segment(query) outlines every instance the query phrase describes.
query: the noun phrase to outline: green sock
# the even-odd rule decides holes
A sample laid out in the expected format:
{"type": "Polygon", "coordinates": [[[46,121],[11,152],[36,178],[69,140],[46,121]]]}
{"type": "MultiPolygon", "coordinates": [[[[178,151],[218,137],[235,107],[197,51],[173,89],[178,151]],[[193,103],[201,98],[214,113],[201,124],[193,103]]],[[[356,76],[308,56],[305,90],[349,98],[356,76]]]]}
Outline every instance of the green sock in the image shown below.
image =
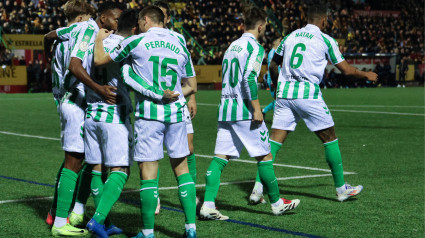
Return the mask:
{"type": "Polygon", "coordinates": [[[325,152],[325,157],[328,164],[331,170],[333,176],[335,187],[340,187],[344,185],[345,183],[344,179],[342,162],[340,150],[339,149],[338,140],[334,140],[336,141],[329,142],[324,144],[325,152]]]}
{"type": "Polygon", "coordinates": [[[213,157],[213,158],[207,170],[206,177],[206,185],[204,201],[215,202],[216,197],[219,189],[220,184],[220,180],[221,174],[225,166],[227,165],[228,161],[224,159],[217,157],[213,157]]]}
{"type": "Polygon", "coordinates": [[[188,224],[195,224],[196,218],[196,192],[195,185],[190,174],[188,172],[177,177],[178,185],[178,190],[179,198],[185,214],[185,223],[188,224]]]}
{"type": "Polygon", "coordinates": [[[79,174],[78,184],[77,189],[76,202],[83,203],[81,204],[86,204],[87,201],[90,195],[90,191],[92,175],[91,174],[92,166],[86,163],[85,163],[82,168],[82,169],[79,174]]]}
{"type": "Polygon", "coordinates": [[[96,210],[97,209],[100,199],[103,193],[103,189],[104,185],[102,179],[102,173],[99,171],[94,171],[93,169],[92,173],[91,188],[91,192],[94,202],[96,210]]]}
{"type": "Polygon", "coordinates": [[[104,224],[105,220],[113,206],[120,196],[123,188],[129,176],[125,173],[120,171],[113,171],[104,185],[103,193],[100,200],[93,219],[100,224],[104,224]]]}
{"type": "Polygon", "coordinates": [[[52,212],[55,212],[57,207],[58,190],[58,186],[62,171],[62,170],[64,166],[64,162],[63,162],[57,174],[55,181],[55,188],[54,195],[50,211],[50,214],[54,216],[56,214],[52,214],[52,212]]]}
{"type": "MultiPolygon", "coordinates": [[[[271,153],[273,157],[272,156],[273,160],[272,158],[273,163],[274,163],[277,152],[279,151],[282,146],[282,144],[278,142],[271,140],[270,141],[271,149],[271,153]]],[[[261,182],[259,174],[259,170],[257,168],[256,182],[261,182]]]]}
{"type": "Polygon", "coordinates": [[[267,161],[263,162],[257,162],[259,174],[261,179],[261,182],[264,186],[268,194],[271,203],[273,203],[277,202],[280,198],[280,194],[277,180],[274,172],[273,165],[273,161],[267,161]]]}
{"type": "Polygon", "coordinates": [[[192,154],[187,157],[187,161],[190,175],[191,175],[193,181],[196,185],[196,158],[195,154],[192,154]]]}
{"type": "Polygon", "coordinates": [[[157,180],[153,179],[154,180],[142,180],[140,181],[141,187],[140,193],[141,209],[140,207],[142,217],[143,229],[154,229],[155,215],[155,210],[157,205],[158,193],[157,195],[158,185],[157,180]]]}
{"type": "Polygon", "coordinates": [[[63,218],[69,217],[68,216],[68,212],[69,212],[73,197],[74,192],[76,185],[78,174],[73,171],[66,168],[63,168],[61,174],[59,182],[57,203],[56,216],[63,218]]]}

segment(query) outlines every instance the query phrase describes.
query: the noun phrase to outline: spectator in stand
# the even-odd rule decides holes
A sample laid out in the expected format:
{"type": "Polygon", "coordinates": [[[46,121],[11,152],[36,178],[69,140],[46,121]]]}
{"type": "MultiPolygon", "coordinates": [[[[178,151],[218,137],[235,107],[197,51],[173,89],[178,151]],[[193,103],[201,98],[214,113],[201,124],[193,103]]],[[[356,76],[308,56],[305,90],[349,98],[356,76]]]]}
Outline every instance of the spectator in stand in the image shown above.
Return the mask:
{"type": "Polygon", "coordinates": [[[399,81],[397,87],[399,88],[401,87],[405,88],[405,82],[406,76],[408,69],[408,61],[407,57],[403,57],[401,60],[400,64],[399,73],[399,81]]]}

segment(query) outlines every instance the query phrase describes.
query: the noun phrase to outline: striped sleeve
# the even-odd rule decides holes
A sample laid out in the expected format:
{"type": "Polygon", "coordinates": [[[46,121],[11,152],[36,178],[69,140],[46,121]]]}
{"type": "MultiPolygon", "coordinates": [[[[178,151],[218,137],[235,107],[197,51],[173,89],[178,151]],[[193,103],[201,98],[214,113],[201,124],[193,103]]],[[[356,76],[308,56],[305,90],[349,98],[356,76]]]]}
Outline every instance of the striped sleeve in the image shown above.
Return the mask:
{"type": "Polygon", "coordinates": [[[132,67],[128,64],[124,64],[121,69],[122,77],[125,83],[135,91],[141,94],[154,100],[155,101],[161,101],[163,96],[163,91],[154,87],[150,85],[142,78],[133,71],[132,67]]]}
{"type": "Polygon", "coordinates": [[[345,60],[339,49],[339,47],[337,41],[333,38],[327,35],[323,34],[322,33],[322,37],[327,47],[327,50],[326,54],[327,58],[331,61],[331,63],[335,65],[336,64],[340,63],[345,60]]]}
{"type": "Polygon", "coordinates": [[[277,54],[281,56],[283,56],[284,52],[284,44],[286,40],[290,35],[289,33],[288,35],[283,38],[275,52],[275,54],[277,54]]]}
{"type": "Polygon", "coordinates": [[[80,59],[80,61],[84,59],[89,48],[89,45],[94,42],[95,35],[94,30],[95,30],[93,26],[89,24],[85,24],[79,31],[78,37],[75,43],[72,47],[71,57],[75,57],[80,59]]]}
{"type": "Polygon", "coordinates": [[[194,77],[196,76],[190,52],[188,51],[184,37],[179,34],[176,34],[177,37],[181,46],[182,46],[183,50],[185,53],[187,57],[187,61],[185,65],[184,75],[181,77],[185,78],[189,78],[194,77]]]}
{"type": "Polygon", "coordinates": [[[137,47],[140,42],[144,37],[137,36],[133,36],[125,39],[109,53],[112,60],[116,62],[120,62],[128,57],[133,49],[137,47]]]}
{"type": "Polygon", "coordinates": [[[243,79],[245,86],[245,88],[249,88],[249,93],[251,101],[252,100],[254,100],[258,99],[257,84],[257,79],[261,70],[262,60],[263,62],[264,56],[264,49],[260,44],[256,44],[254,47],[248,40],[247,46],[248,54],[249,52],[248,57],[246,62],[244,71],[243,75],[243,79]]]}
{"type": "Polygon", "coordinates": [[[72,30],[78,25],[76,24],[72,24],[71,26],[67,27],[58,28],[56,31],[57,34],[59,39],[64,40],[68,40],[70,39],[72,30]]]}

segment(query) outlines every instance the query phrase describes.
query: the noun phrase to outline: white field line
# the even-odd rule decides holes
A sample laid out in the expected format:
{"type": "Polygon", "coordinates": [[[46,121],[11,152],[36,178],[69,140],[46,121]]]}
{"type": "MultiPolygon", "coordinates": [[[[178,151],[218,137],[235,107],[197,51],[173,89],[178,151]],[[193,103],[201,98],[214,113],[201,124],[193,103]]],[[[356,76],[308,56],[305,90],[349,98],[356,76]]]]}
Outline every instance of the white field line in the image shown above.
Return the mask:
{"type": "MultiPolygon", "coordinates": [[[[60,140],[59,138],[46,137],[23,134],[15,133],[3,131],[0,131],[0,134],[12,135],[17,136],[27,137],[40,139],[61,141],[60,140]]],[[[301,169],[319,171],[326,172],[330,172],[330,170],[329,169],[325,169],[310,167],[292,165],[282,164],[274,164],[274,166],[280,167],[284,167],[301,169]]],[[[248,160],[234,159],[230,160],[232,161],[245,163],[256,164],[257,162],[253,160],[252,161],[248,160]]],[[[213,158],[213,156],[212,155],[208,155],[196,154],[197,157],[209,158],[213,158]]],[[[351,172],[346,172],[349,173],[351,172]]]]}
{"type": "MultiPolygon", "coordinates": [[[[10,200],[6,200],[0,201],[0,204],[16,203],[32,201],[43,200],[50,200],[54,197],[50,196],[48,197],[41,197],[22,199],[10,200]]],[[[332,174],[321,174],[317,175],[309,175],[299,176],[287,177],[277,178],[278,181],[289,180],[301,179],[310,178],[325,177],[332,176],[332,174]]],[[[244,180],[240,181],[237,181],[225,182],[219,184],[222,186],[239,184],[248,183],[252,183],[256,181],[254,180],[244,180]]],[[[157,189],[161,190],[177,190],[179,186],[174,186],[170,187],[161,187],[157,189]]],[[[141,190],[139,189],[133,189],[131,190],[125,190],[121,193],[124,194],[138,192],[141,190]]],[[[197,184],[196,187],[204,187],[207,185],[205,184],[197,184]]],[[[356,173],[348,172],[344,172],[345,175],[350,175],[356,173]]]]}
{"type": "MultiPolygon", "coordinates": [[[[342,112],[362,113],[375,114],[383,114],[396,115],[415,116],[425,116],[425,114],[411,113],[392,112],[374,111],[363,111],[351,110],[333,109],[331,108],[331,111],[342,112]]],[[[366,107],[370,108],[375,107],[395,107],[399,108],[408,107],[410,106],[394,106],[376,105],[335,105],[335,107],[345,107],[343,106],[350,107],[358,107],[356,106],[362,107],[366,107]]],[[[197,103],[197,105],[206,106],[214,106],[218,107],[218,104],[197,103]]],[[[419,106],[417,107],[419,108],[423,108],[425,107],[419,106]]],[[[329,107],[333,107],[332,105],[329,105],[329,107]]],[[[267,106],[265,105],[260,105],[263,106],[267,106]]],[[[417,106],[413,106],[411,107],[415,107],[417,106]]]]}

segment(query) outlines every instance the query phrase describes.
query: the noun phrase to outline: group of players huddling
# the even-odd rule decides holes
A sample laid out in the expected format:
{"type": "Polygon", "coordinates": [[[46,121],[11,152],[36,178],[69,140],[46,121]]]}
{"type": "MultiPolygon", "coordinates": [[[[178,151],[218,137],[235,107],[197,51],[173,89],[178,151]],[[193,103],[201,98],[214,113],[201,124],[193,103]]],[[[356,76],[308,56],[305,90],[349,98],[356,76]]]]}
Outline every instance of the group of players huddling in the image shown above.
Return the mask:
{"type": "MultiPolygon", "coordinates": [[[[194,68],[184,37],[166,27],[170,20],[168,4],[160,1],[139,11],[125,10],[118,3],[108,2],[101,4],[97,10],[83,0],[70,0],[63,7],[69,26],[60,28],[45,35],[45,53],[51,59],[54,97],[60,115],[62,146],[65,153],[65,159],[57,175],[55,194],[46,222],[52,226],[52,236],[85,236],[89,231],[101,238],[124,232],[110,221],[108,214],[118,199],[128,179],[132,162],[137,161],[140,171],[140,190],[142,229],[135,237],[154,237],[154,220],[159,211],[158,181],[159,177],[158,161],[164,157],[163,145],[165,145],[178,185],[178,195],[185,214],[185,237],[196,237],[196,208],[198,201],[195,188],[196,176],[196,164],[193,149],[193,129],[191,121],[196,114],[196,102],[195,95],[197,88],[194,68]],[[94,200],[96,211],[84,229],[77,228],[83,225],[85,206],[90,193],[94,200]],[[135,123],[131,126],[130,115],[133,111],[129,90],[135,91],[135,123]],[[191,97],[187,103],[185,97],[191,97]]],[[[249,201],[254,204],[266,203],[262,192],[267,192],[273,214],[279,215],[298,206],[301,200],[281,198],[273,166],[276,155],[289,131],[294,131],[298,120],[302,118],[310,130],[316,133],[324,144],[326,159],[331,169],[339,202],[360,193],[362,186],[351,186],[345,183],[338,143],[331,114],[321,96],[319,85],[328,60],[345,74],[374,81],[378,78],[375,73],[359,71],[345,62],[334,39],[320,31],[327,25],[326,5],[314,5],[309,8],[309,24],[285,37],[278,46],[269,67],[269,74],[276,87],[276,103],[271,137],[264,122],[257,91],[257,82],[265,52],[258,39],[264,35],[267,23],[267,14],[257,7],[247,6],[244,10],[244,34],[230,45],[224,56],[222,66],[222,94],[218,111],[218,129],[214,157],[206,173],[206,189],[203,203],[199,212],[200,218],[210,220],[226,220],[230,218],[218,212],[215,202],[220,183],[220,176],[229,159],[238,157],[243,147],[258,161],[257,179],[249,201]]]]}

